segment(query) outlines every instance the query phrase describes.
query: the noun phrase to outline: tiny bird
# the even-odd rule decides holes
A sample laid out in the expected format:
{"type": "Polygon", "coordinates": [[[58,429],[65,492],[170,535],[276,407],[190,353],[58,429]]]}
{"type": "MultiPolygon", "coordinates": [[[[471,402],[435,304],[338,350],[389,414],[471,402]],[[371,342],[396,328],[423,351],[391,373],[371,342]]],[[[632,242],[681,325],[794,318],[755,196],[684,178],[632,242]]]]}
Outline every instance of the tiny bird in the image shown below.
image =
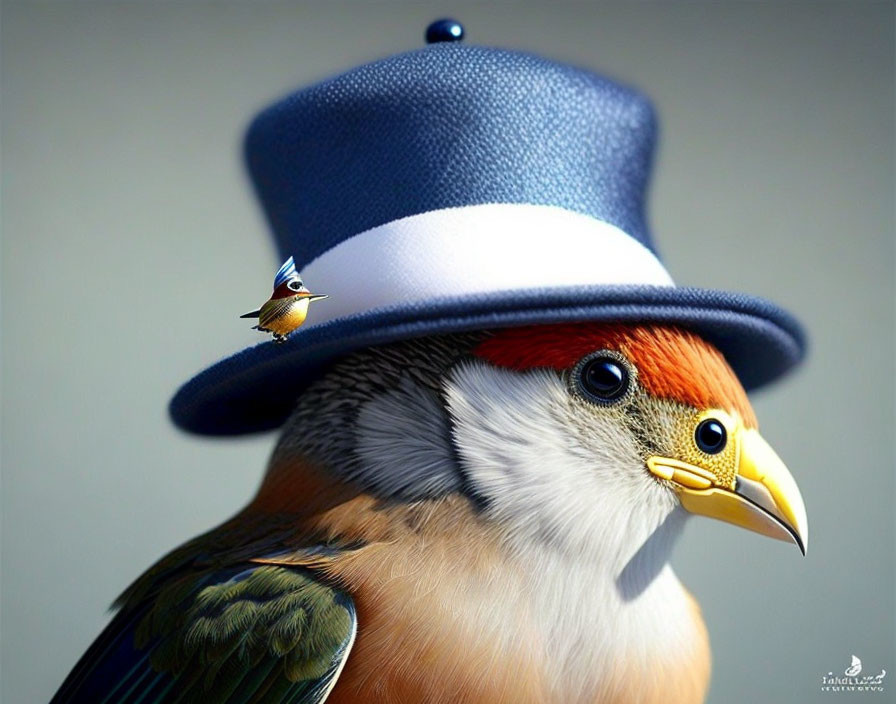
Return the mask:
{"type": "Polygon", "coordinates": [[[275,343],[285,342],[287,336],[303,324],[306,318],[310,302],[329,297],[325,294],[312,294],[305,286],[295,267],[294,259],[291,255],[280,268],[275,277],[272,296],[259,309],[243,314],[240,318],[258,318],[259,322],[252,329],[272,333],[275,343]]]}

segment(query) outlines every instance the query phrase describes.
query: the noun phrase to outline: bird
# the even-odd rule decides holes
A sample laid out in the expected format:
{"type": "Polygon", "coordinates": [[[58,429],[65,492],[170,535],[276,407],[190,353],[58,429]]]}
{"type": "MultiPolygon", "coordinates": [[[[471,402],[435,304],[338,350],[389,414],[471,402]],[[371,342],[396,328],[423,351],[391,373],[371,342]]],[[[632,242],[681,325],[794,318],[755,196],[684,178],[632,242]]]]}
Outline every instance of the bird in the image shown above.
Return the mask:
{"type": "Polygon", "coordinates": [[[305,286],[296,269],[293,256],[290,256],[279,269],[275,277],[272,296],[259,309],[243,314],[240,318],[257,318],[260,322],[252,328],[265,333],[272,333],[275,344],[285,342],[287,336],[305,322],[310,302],[327,298],[328,294],[312,294],[305,286]]]}
{"type": "Polygon", "coordinates": [[[794,478],[760,434],[747,394],[722,353],[703,337],[677,324],[584,321],[527,325],[420,336],[356,350],[336,361],[301,393],[282,429],[256,496],[237,515],[165,556],[132,584],[118,600],[116,616],[71,672],[52,702],[65,702],[480,703],[692,704],[704,700],[710,675],[710,649],[698,603],[672,571],[669,554],[688,519],[703,514],[807,549],[806,511],[794,478]]]}

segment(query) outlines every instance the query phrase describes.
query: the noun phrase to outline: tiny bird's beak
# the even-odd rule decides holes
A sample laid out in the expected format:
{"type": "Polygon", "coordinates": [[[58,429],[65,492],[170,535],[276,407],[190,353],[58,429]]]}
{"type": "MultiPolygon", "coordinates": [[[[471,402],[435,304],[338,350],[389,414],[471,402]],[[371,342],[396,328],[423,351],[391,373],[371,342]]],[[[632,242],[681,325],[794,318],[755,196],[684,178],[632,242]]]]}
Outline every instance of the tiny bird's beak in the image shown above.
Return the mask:
{"type": "Polygon", "coordinates": [[[734,444],[732,458],[734,473],[724,472],[725,479],[720,478],[721,473],[696,464],[670,458],[654,456],[647,460],[648,469],[657,477],[670,481],[679,494],[681,505],[691,513],[703,515],[737,525],[779,540],[795,543],[805,556],[808,540],[807,516],[802,496],[792,476],[778,456],[756,430],[745,428],[738,422],[726,417],[730,438],[734,444]]]}
{"type": "Polygon", "coordinates": [[[311,294],[309,293],[307,297],[308,297],[309,301],[313,301],[328,298],[328,294],[311,294]]]}

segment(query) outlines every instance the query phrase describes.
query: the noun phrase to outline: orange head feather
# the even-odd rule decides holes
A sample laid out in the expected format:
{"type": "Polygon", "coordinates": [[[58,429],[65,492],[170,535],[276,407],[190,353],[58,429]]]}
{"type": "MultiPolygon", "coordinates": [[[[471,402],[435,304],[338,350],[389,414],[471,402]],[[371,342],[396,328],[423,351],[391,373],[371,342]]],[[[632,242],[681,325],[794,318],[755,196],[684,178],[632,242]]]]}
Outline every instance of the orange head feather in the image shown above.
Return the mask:
{"type": "Polygon", "coordinates": [[[583,356],[600,349],[614,350],[624,355],[637,367],[639,382],[646,391],[656,397],[674,400],[700,409],[715,408],[736,412],[747,427],[756,427],[756,419],[744,389],[721,353],[709,343],[691,332],[671,326],[586,323],[574,323],[502,329],[476,347],[475,354],[495,365],[520,371],[533,368],[571,369],[583,356]]]}

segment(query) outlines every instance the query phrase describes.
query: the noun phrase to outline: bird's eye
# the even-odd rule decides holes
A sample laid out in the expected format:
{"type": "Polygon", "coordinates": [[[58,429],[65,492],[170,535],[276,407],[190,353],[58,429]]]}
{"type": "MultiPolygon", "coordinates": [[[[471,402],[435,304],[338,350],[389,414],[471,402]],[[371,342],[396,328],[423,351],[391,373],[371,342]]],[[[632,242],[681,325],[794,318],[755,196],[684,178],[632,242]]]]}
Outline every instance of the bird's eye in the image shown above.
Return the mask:
{"type": "Polygon", "coordinates": [[[614,356],[607,353],[599,353],[580,362],[576,372],[578,386],[584,396],[590,400],[605,403],[613,402],[623,397],[629,389],[630,383],[630,374],[625,364],[614,356]]]}
{"type": "Polygon", "coordinates": [[[697,427],[695,433],[695,441],[699,449],[707,454],[717,454],[725,448],[727,441],[727,432],[723,424],[713,418],[709,418],[702,421],[697,427]]]}
{"type": "Polygon", "coordinates": [[[287,284],[289,289],[290,289],[294,291],[299,291],[302,287],[302,282],[298,281],[292,281],[287,284]]]}

